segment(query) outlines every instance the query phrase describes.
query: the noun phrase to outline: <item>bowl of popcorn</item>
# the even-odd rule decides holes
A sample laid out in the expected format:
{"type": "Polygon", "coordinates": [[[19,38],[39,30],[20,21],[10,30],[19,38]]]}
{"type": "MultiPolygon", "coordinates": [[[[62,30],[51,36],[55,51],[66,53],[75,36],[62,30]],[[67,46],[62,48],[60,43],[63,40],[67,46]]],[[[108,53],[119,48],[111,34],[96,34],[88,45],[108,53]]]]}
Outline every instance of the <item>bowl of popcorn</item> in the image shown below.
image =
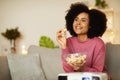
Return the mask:
{"type": "Polygon", "coordinates": [[[78,65],[76,64],[81,64],[85,63],[86,59],[86,54],[74,53],[70,54],[65,54],[64,57],[67,63],[69,64],[78,65]]]}

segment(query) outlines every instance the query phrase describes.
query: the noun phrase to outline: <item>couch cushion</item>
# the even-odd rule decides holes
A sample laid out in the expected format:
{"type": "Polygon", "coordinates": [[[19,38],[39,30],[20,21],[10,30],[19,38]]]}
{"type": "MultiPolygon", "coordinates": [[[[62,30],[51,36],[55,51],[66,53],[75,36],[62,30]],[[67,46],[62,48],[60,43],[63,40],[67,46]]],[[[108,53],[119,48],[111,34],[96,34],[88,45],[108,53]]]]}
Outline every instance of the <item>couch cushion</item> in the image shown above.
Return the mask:
{"type": "Polygon", "coordinates": [[[62,67],[61,58],[61,49],[59,48],[55,48],[53,49],[41,47],[33,45],[29,47],[28,52],[28,53],[32,54],[36,52],[37,54],[37,51],[40,55],[42,63],[43,68],[46,76],[47,80],[57,80],[57,77],[59,73],[63,73],[64,72],[62,67]]]}
{"type": "Polygon", "coordinates": [[[11,80],[10,72],[9,69],[8,65],[7,58],[6,56],[0,56],[0,80],[11,80]]]}
{"type": "Polygon", "coordinates": [[[106,48],[107,52],[106,57],[106,63],[108,71],[112,78],[112,80],[120,80],[120,45],[118,44],[112,44],[108,43],[107,45],[106,43],[106,48]]]}
{"type": "Polygon", "coordinates": [[[46,80],[41,68],[40,60],[38,59],[40,59],[38,54],[33,55],[29,55],[15,54],[11,54],[7,55],[7,57],[9,66],[12,79],[13,80],[46,80]]]}

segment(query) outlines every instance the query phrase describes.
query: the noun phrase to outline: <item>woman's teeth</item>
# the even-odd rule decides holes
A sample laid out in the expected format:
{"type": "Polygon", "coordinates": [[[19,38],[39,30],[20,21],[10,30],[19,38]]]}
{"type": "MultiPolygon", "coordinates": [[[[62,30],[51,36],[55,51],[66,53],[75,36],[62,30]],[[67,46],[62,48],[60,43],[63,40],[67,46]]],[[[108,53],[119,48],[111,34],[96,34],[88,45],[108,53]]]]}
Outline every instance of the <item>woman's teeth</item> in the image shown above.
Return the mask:
{"type": "Polygon", "coordinates": [[[82,27],[78,27],[80,26],[76,27],[76,29],[82,29],[82,27]]]}

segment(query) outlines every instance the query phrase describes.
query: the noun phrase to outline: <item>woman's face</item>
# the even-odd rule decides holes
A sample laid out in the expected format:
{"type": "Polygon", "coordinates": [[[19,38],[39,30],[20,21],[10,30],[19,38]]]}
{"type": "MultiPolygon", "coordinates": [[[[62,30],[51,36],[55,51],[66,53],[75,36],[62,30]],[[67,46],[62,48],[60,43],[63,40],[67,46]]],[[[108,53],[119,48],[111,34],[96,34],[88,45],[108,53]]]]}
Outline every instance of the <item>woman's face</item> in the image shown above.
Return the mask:
{"type": "Polygon", "coordinates": [[[83,12],[79,14],[77,15],[79,16],[76,16],[73,22],[73,30],[74,30],[76,34],[80,35],[84,34],[82,35],[87,34],[89,26],[89,17],[88,13],[83,12]]]}

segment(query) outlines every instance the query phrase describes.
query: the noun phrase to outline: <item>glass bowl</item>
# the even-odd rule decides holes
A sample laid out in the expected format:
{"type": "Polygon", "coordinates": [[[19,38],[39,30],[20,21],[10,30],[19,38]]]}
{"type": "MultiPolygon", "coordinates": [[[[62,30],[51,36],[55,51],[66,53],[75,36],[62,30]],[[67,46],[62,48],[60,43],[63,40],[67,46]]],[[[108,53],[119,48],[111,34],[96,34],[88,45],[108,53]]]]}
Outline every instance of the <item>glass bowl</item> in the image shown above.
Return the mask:
{"type": "Polygon", "coordinates": [[[88,55],[84,54],[77,53],[73,53],[71,54],[66,54],[64,55],[65,61],[69,64],[75,64],[73,65],[77,64],[80,64],[85,63],[86,59],[86,56],[88,55]]]}

